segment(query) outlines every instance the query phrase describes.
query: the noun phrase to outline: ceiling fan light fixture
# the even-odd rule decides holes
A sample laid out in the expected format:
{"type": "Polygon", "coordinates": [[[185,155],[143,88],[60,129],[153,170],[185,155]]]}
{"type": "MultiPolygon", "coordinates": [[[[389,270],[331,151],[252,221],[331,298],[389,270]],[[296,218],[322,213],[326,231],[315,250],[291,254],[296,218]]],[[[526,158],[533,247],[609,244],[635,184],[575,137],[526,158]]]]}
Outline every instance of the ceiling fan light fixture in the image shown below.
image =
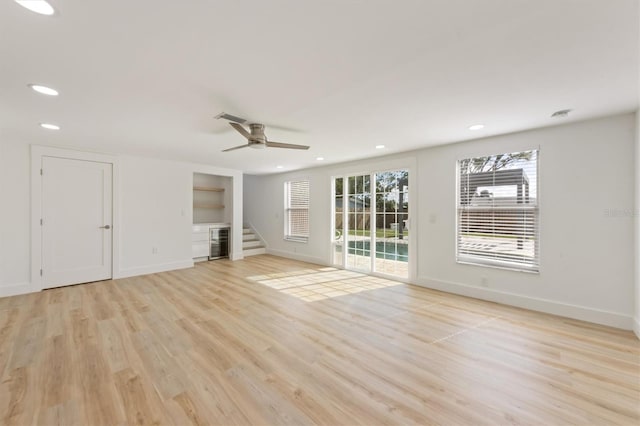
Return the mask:
{"type": "Polygon", "coordinates": [[[29,10],[36,13],[43,15],[47,15],[49,16],[54,14],[55,12],[54,8],[45,0],[15,0],[16,3],[29,10]]]}
{"type": "Polygon", "coordinates": [[[278,142],[268,140],[265,134],[265,125],[260,123],[249,123],[249,131],[241,124],[237,122],[238,120],[247,121],[239,117],[231,116],[225,113],[221,113],[215,118],[224,118],[230,121],[229,124],[240,134],[247,139],[248,143],[247,144],[223,150],[223,152],[227,152],[242,148],[248,147],[256,149],[278,148],[304,150],[308,150],[310,147],[306,145],[302,145],[278,142]]]}

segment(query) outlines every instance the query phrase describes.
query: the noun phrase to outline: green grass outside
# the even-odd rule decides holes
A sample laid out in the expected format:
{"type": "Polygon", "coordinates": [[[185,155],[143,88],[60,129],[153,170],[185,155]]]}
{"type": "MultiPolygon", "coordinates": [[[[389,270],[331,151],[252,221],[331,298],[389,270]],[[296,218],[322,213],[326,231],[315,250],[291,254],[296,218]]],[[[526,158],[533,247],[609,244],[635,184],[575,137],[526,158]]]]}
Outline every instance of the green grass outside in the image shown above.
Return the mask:
{"type": "MultiPolygon", "coordinates": [[[[397,231],[389,229],[377,229],[376,232],[376,238],[394,238],[398,236],[397,231]]],[[[349,230],[347,234],[354,236],[363,236],[368,237],[372,234],[370,230],[349,230]]],[[[408,230],[403,231],[403,236],[406,237],[409,235],[408,230]]]]}

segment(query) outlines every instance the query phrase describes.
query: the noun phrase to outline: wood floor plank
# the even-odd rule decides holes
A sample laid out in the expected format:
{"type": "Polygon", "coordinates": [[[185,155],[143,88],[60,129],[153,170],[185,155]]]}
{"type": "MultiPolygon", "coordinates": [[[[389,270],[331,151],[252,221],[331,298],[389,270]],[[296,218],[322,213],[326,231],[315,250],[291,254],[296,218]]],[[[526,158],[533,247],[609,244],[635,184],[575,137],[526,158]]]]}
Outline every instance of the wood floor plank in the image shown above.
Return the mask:
{"type": "Polygon", "coordinates": [[[115,386],[119,395],[126,417],[128,424],[144,425],[142,424],[156,425],[167,424],[168,420],[166,417],[162,408],[162,402],[149,384],[144,382],[144,379],[130,368],[117,371],[114,376],[115,386]]]}
{"type": "Polygon", "coordinates": [[[148,376],[153,379],[154,385],[160,394],[164,399],[170,399],[186,390],[185,379],[185,374],[168,351],[156,337],[147,329],[137,333],[133,337],[133,343],[136,351],[142,360],[146,369],[148,376]]]}
{"type": "Polygon", "coordinates": [[[445,293],[360,274],[261,254],[242,261],[203,262],[190,269],[50,290],[33,294],[0,299],[0,425],[108,425],[123,424],[282,425],[481,424],[624,424],[640,424],[640,341],[630,332],[445,293]]]}
{"type": "Polygon", "coordinates": [[[43,365],[39,366],[41,371],[39,388],[41,389],[42,399],[41,403],[44,409],[64,404],[73,399],[74,369],[70,334],[60,334],[49,338],[44,352],[43,365]]]}

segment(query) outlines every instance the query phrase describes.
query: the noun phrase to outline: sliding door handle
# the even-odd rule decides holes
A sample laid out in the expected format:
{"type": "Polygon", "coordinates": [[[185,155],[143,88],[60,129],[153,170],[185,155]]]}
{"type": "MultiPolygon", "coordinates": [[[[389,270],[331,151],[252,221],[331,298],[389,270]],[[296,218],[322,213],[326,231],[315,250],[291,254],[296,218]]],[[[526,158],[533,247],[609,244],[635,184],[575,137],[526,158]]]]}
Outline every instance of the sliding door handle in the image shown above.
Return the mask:
{"type": "Polygon", "coordinates": [[[110,225],[104,225],[106,226],[102,226],[99,228],[109,230],[111,228],[110,225]]]}

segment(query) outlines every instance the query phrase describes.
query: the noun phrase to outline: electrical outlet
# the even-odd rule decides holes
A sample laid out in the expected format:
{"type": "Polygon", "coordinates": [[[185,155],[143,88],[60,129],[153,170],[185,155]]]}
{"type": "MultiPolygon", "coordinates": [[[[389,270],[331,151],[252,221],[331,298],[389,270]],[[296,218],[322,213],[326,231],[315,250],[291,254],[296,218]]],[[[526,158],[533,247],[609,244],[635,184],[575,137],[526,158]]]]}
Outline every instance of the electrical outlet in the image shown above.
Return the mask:
{"type": "Polygon", "coordinates": [[[152,254],[158,254],[158,248],[156,247],[152,247],[152,254]]]}

